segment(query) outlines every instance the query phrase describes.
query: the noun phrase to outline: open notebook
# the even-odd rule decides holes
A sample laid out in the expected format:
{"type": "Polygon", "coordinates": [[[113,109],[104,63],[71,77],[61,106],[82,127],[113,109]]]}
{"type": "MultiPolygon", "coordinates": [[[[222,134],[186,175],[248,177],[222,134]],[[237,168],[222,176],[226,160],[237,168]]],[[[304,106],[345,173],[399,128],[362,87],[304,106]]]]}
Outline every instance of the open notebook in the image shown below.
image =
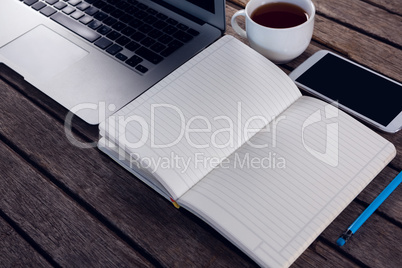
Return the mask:
{"type": "Polygon", "coordinates": [[[395,155],[396,151],[393,145],[348,115],[333,106],[314,98],[303,96],[289,77],[271,62],[233,37],[225,36],[195,57],[100,125],[101,138],[98,147],[162,195],[203,219],[262,266],[277,267],[289,266],[331,222],[385,166],[395,155]]]}

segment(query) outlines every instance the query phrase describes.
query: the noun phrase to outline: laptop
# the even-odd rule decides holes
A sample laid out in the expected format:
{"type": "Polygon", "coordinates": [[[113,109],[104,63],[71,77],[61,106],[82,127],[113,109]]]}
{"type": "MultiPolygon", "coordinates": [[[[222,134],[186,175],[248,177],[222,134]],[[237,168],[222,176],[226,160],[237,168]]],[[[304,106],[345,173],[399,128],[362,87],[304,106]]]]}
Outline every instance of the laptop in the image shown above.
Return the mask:
{"type": "Polygon", "coordinates": [[[24,79],[88,123],[97,124],[137,97],[168,74],[220,37],[225,30],[225,0],[42,0],[0,0],[0,61],[22,75],[24,79]]]}

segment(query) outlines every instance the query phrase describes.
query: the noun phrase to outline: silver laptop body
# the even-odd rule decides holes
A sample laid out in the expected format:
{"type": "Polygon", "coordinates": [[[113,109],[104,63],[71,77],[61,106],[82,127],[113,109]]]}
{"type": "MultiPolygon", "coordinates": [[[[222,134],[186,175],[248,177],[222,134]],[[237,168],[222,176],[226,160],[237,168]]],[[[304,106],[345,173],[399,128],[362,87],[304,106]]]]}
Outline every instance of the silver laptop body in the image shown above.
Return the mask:
{"type": "MultiPolygon", "coordinates": [[[[153,1],[119,0],[22,0],[0,0],[0,61],[22,75],[24,79],[90,124],[97,124],[132,100],[221,36],[225,29],[225,0],[157,0],[153,1]],[[151,47],[144,41],[137,42],[141,49],[141,56],[136,55],[137,50],[127,45],[133,40],[110,39],[111,32],[121,34],[123,30],[117,23],[121,20],[128,21],[131,16],[138,21],[144,21],[144,14],[148,12],[162,22],[152,32],[165,34],[168,30],[160,26],[166,25],[178,28],[173,40],[177,38],[182,45],[168,56],[160,58],[149,51],[157,54],[167,50],[168,44],[151,47]],[[99,13],[97,22],[109,29],[107,33],[95,23],[89,27],[89,23],[85,24],[84,17],[88,17],[85,12],[89,7],[104,13],[102,8],[114,10],[117,17],[109,16],[109,20],[102,20],[105,16],[99,13]],[[72,16],[80,17],[83,22],[72,16]],[[142,13],[137,13],[139,7],[142,13]],[[114,24],[108,25],[115,19],[114,24]],[[103,46],[107,46],[109,51],[103,46]]],[[[147,28],[136,29],[132,20],[125,32],[135,30],[146,37],[150,34],[147,28]]]]}

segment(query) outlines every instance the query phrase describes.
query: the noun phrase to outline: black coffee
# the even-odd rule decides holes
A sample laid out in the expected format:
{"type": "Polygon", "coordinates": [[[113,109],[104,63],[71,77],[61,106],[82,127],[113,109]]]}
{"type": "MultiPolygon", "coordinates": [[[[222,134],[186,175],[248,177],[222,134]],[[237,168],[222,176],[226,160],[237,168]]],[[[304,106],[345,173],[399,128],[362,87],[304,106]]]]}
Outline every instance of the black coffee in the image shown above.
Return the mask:
{"type": "Polygon", "coordinates": [[[308,13],[300,7],[296,5],[288,3],[269,3],[259,7],[251,13],[251,19],[255,22],[266,27],[275,28],[287,28],[294,27],[303,23],[307,21],[309,17],[308,13]]]}

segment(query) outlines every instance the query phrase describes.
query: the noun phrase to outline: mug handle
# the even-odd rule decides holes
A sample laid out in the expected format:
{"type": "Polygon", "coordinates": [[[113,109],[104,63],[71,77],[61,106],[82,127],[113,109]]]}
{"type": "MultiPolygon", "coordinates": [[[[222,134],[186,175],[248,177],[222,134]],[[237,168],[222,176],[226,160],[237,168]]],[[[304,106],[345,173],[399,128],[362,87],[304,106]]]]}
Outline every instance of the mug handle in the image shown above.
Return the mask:
{"type": "Polygon", "coordinates": [[[241,37],[246,38],[247,38],[246,31],[239,26],[236,19],[238,16],[242,16],[246,17],[246,14],[244,9],[238,11],[232,16],[231,21],[232,28],[234,29],[236,33],[240,35],[241,37]]]}

